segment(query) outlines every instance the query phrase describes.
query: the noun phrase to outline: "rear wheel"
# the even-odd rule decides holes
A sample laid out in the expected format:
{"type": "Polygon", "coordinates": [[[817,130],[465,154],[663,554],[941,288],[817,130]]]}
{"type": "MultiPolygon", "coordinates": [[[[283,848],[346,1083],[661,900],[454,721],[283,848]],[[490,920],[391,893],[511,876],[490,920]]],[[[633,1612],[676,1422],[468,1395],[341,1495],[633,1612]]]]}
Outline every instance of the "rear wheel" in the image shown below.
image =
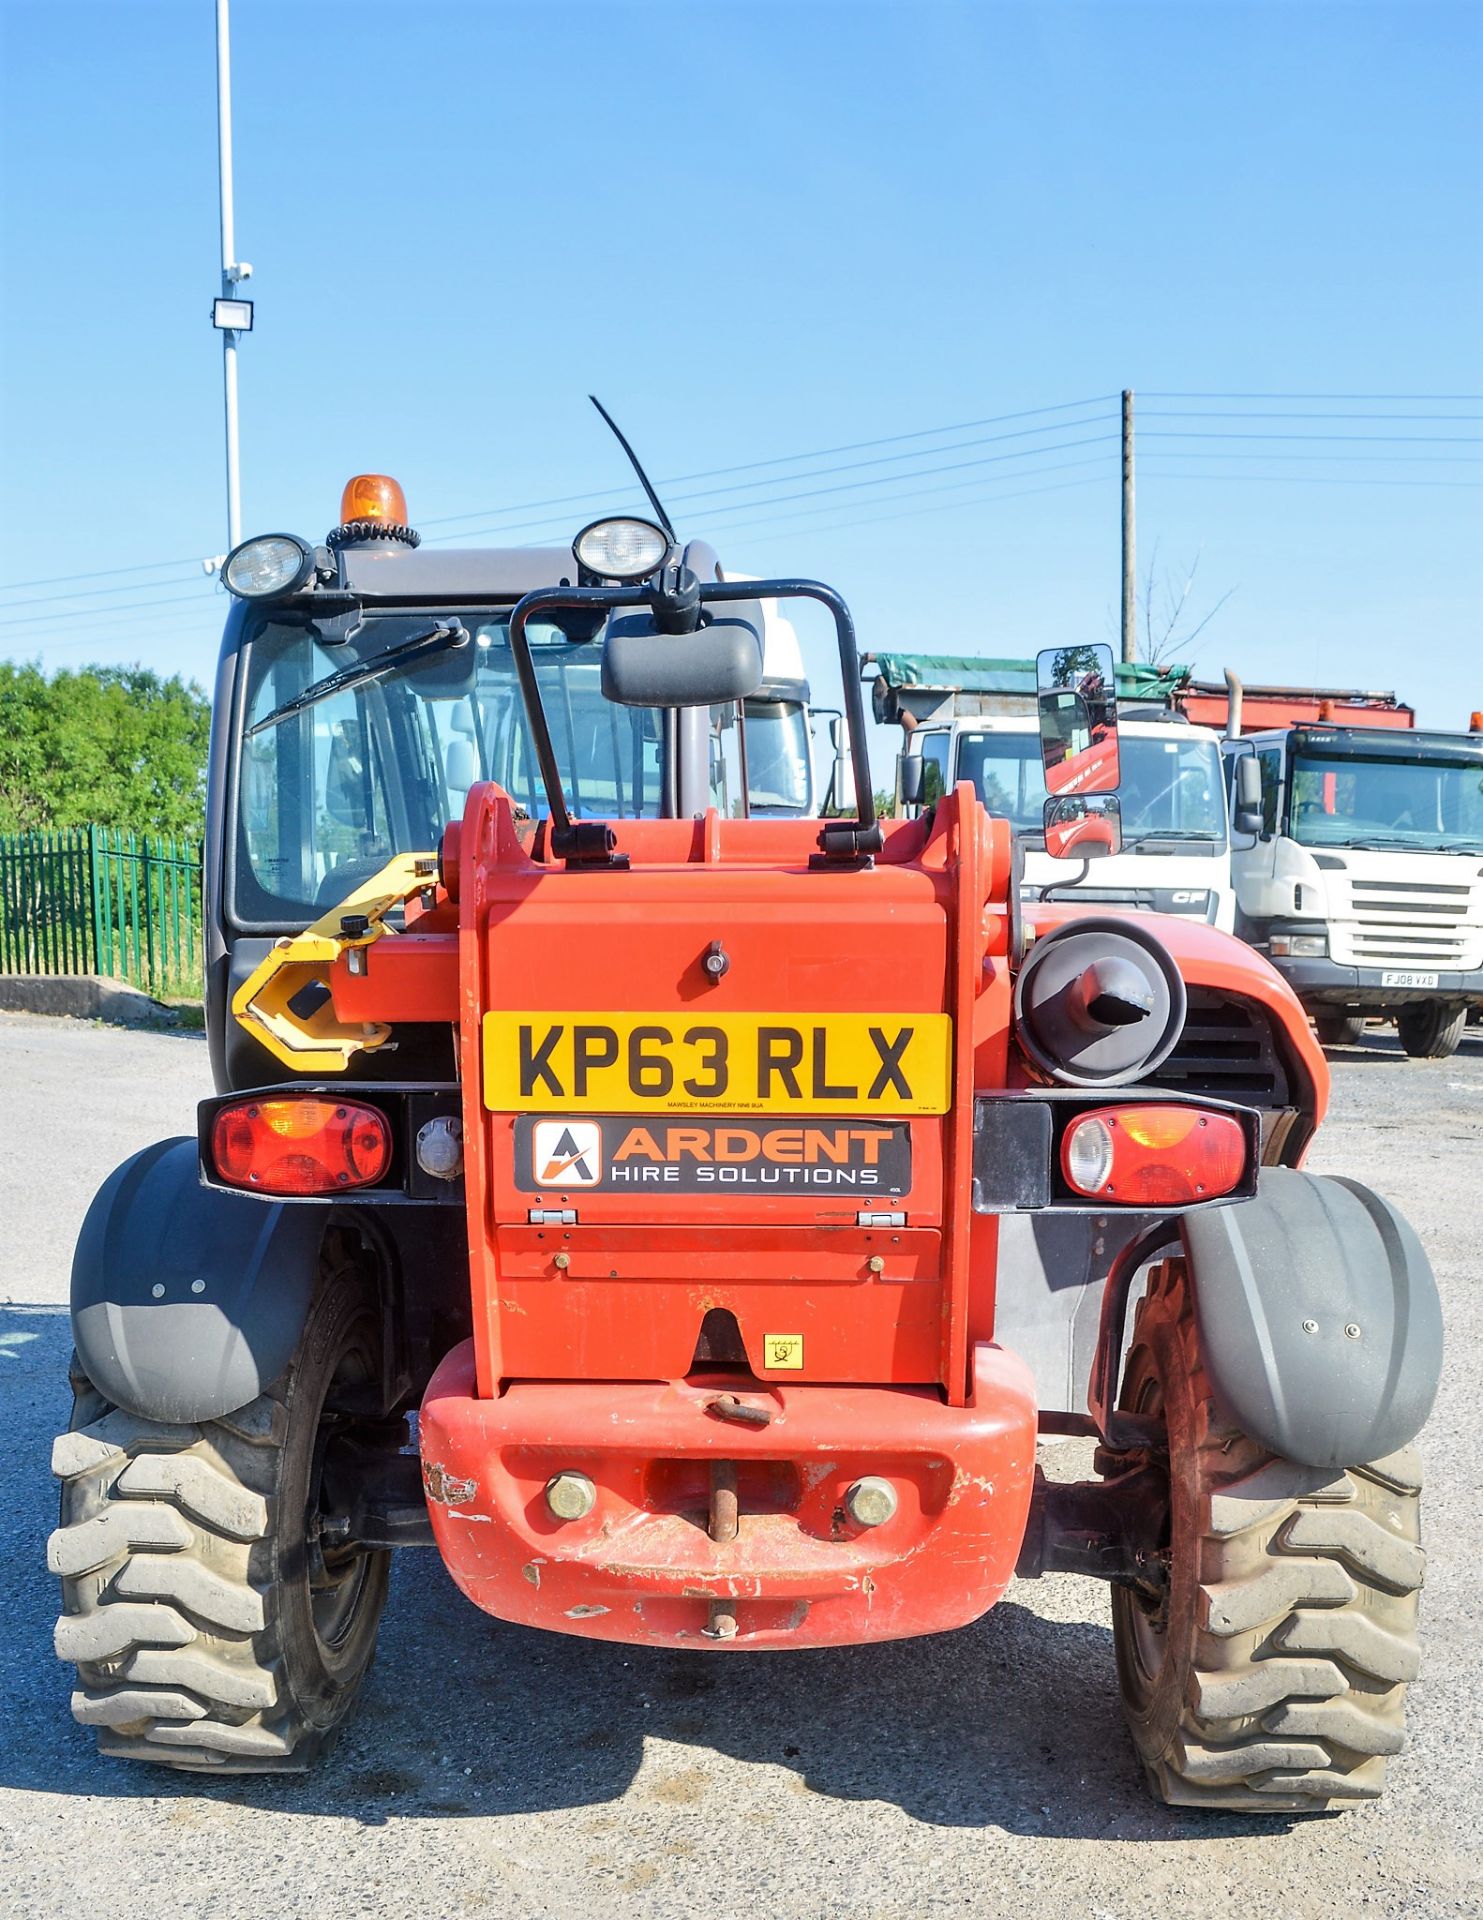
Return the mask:
{"type": "Polygon", "coordinates": [[[1413,1058],[1447,1058],[1455,1053],[1460,1043],[1467,1020],[1468,1006],[1436,1001],[1406,1004],[1397,1011],[1397,1028],[1404,1051],[1413,1058]]]}
{"type": "Polygon", "coordinates": [[[1348,1015],[1333,1011],[1321,1010],[1314,1014],[1314,1023],[1319,1040],[1325,1046],[1351,1045],[1359,1043],[1363,1035],[1366,1020],[1361,1015],[1348,1015]]]}
{"type": "Polygon", "coordinates": [[[1380,1794],[1387,1757],[1402,1748],[1404,1688],[1417,1672],[1417,1610],[1424,1563],[1419,1541],[1420,1468],[1413,1449],[1347,1472],[1308,1468],[1272,1455],[1220,1418],[1209,1392],[1182,1263],[1158,1267],[1136,1318],[1123,1404],[1166,1423],[1171,1488],[1167,1583],[1160,1592],[1113,1588],[1114,1639],[1125,1715],[1153,1792],[1171,1804],[1277,1813],[1325,1811],[1380,1794]]]}
{"type": "Polygon", "coordinates": [[[324,1444],[342,1422],[325,1408],[335,1393],[378,1378],[377,1321],[372,1303],[355,1274],[332,1274],[316,1300],[294,1359],[273,1387],[248,1406],[217,1420],[167,1426],[111,1408],[84,1377],[76,1377],[73,1426],[54,1443],[53,1470],[62,1481],[61,1524],[48,1542],[48,1563],[62,1579],[63,1610],[56,1627],[56,1653],[77,1665],[74,1716],[95,1729],[102,1754],[183,1768],[225,1771],[303,1771],[319,1756],[352,1706],[370,1664],[388,1582],[389,1553],[321,1547],[318,1522],[324,1444]]]}

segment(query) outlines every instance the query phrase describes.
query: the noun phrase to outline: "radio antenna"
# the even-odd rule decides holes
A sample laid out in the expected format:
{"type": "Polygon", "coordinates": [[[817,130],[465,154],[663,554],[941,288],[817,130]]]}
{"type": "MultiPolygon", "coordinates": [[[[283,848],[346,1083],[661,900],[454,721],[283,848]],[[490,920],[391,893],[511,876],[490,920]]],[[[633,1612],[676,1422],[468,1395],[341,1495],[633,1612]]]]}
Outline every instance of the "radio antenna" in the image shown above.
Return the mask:
{"type": "Polygon", "coordinates": [[[594,394],[588,397],[623,449],[652,506],[659,523],[673,544],[678,544],[674,527],[631,445],[608,411],[594,394]]]}

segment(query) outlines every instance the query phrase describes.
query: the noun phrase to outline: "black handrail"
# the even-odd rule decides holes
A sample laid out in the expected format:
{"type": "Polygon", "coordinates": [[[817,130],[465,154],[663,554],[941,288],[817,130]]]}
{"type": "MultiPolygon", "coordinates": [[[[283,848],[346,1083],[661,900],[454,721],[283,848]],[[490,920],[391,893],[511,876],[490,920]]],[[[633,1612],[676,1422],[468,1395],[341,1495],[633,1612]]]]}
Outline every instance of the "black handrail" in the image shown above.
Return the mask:
{"type": "MultiPolygon", "coordinates": [[[[827,822],[818,837],[826,862],[867,863],[883,843],[870,778],[859,658],[853,620],[842,597],[824,584],[801,578],[764,581],[706,582],[699,586],[700,605],[770,599],[810,598],[825,606],[833,615],[839,647],[857,807],[855,820],[827,822]]],[[[579,832],[569,810],[539,688],[534,658],[525,630],[531,617],[555,609],[654,607],[659,590],[651,583],[628,586],[539,588],[525,595],[510,613],[509,640],[548,804],[553,852],[566,856],[576,850],[579,832]]],[[[684,645],[684,635],[676,635],[673,644],[684,645]]]]}

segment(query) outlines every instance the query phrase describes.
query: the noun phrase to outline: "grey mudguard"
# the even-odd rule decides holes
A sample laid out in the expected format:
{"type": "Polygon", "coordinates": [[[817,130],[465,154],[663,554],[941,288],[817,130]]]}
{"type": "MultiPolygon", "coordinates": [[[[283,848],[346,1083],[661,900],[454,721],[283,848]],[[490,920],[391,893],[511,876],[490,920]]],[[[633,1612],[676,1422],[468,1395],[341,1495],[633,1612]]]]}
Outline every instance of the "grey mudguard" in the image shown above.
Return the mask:
{"type": "Polygon", "coordinates": [[[1411,1442],[1429,1415],[1440,1375],[1442,1343],[1441,1305],[1429,1262],[1413,1230],[1389,1203],[1358,1182],[1274,1168],[1263,1170],[1255,1199],[1191,1213],[1180,1224],[1191,1272],[1201,1351],[1217,1404],[1241,1429],[1282,1457],[1317,1467],[1349,1467],[1377,1459],[1411,1442]]]}
{"type": "Polygon", "coordinates": [[[319,1207],[273,1204],[200,1186],[197,1141],[180,1137],[149,1147],[117,1168],[93,1199],[74,1254],[71,1300],[74,1338],[83,1369],[104,1397],[138,1416],[173,1422],[212,1419],[249,1403],[283,1371],[299,1339],[315,1284],[325,1214],[319,1207]]]}

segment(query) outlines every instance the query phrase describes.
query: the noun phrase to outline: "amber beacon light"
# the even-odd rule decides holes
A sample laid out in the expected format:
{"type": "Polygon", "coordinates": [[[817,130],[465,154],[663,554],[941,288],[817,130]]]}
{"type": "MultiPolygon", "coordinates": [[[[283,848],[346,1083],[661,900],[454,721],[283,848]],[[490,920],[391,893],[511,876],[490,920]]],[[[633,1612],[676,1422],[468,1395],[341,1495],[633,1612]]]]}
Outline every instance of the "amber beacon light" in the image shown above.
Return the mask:
{"type": "Polygon", "coordinates": [[[368,473],[353,476],[342,491],[341,521],[348,524],[367,521],[389,526],[405,526],[409,524],[406,500],[401,485],[393,478],[384,474],[368,473]]]}

